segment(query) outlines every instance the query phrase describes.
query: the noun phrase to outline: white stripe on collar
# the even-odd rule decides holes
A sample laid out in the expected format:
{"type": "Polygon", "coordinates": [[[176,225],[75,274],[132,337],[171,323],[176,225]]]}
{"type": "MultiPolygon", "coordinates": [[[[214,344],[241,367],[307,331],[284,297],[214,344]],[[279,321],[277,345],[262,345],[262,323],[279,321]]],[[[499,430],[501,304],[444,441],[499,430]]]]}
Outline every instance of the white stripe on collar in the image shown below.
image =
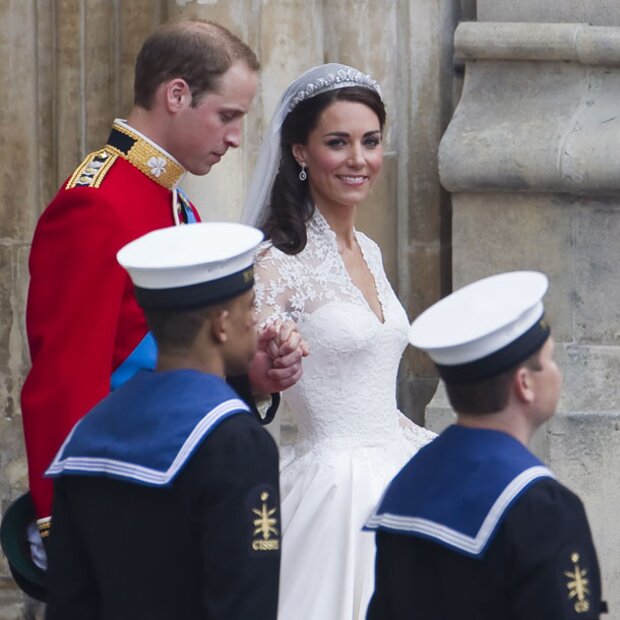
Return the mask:
{"type": "Polygon", "coordinates": [[[156,486],[165,486],[171,481],[183,466],[196,447],[208,433],[221,419],[234,412],[241,411],[249,411],[247,405],[239,399],[230,399],[220,404],[204,416],[185,441],[172,463],[166,471],[160,471],[130,463],[112,459],[89,457],[71,457],[61,460],[60,458],[73,433],[68,436],[51,466],[46,470],[46,475],[56,475],[64,472],[73,473],[93,473],[108,474],[117,477],[121,477],[156,486]]]}
{"type": "Polygon", "coordinates": [[[396,532],[417,533],[444,543],[471,555],[479,555],[486,545],[503,514],[518,494],[533,481],[539,478],[555,478],[554,472],[543,466],[535,466],[525,470],[510,482],[495,501],[488,513],[475,537],[468,536],[444,525],[423,518],[402,516],[386,513],[379,515],[376,511],[366,524],[369,529],[383,529],[396,532]]]}

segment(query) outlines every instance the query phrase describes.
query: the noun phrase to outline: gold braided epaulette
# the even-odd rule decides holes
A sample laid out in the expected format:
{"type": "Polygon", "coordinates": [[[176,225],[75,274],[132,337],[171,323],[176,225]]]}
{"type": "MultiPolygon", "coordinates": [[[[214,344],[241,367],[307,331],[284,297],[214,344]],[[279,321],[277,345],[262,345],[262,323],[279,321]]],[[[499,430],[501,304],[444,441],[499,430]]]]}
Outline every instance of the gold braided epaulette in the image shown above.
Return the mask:
{"type": "Polygon", "coordinates": [[[99,188],[106,174],[118,156],[118,155],[105,148],[88,155],[74,172],[66,184],[65,189],[70,189],[76,187],[86,187],[99,188]]]}

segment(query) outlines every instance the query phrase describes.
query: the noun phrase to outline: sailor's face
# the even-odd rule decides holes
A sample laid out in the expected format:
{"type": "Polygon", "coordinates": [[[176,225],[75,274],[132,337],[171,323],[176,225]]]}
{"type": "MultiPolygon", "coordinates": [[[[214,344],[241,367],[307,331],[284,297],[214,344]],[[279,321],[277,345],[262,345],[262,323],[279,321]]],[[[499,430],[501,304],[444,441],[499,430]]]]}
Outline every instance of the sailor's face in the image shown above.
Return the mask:
{"type": "Polygon", "coordinates": [[[250,290],[236,298],[229,304],[229,323],[230,327],[226,374],[233,375],[246,374],[257,349],[257,333],[256,326],[257,322],[255,310],[255,297],[253,289],[250,290]]]}
{"type": "Polygon", "coordinates": [[[540,424],[552,417],[557,407],[559,399],[562,380],[562,375],[554,358],[555,343],[552,337],[549,337],[541,349],[539,357],[540,365],[540,369],[532,373],[533,382],[535,390],[535,400],[536,408],[540,422],[540,424]]]}

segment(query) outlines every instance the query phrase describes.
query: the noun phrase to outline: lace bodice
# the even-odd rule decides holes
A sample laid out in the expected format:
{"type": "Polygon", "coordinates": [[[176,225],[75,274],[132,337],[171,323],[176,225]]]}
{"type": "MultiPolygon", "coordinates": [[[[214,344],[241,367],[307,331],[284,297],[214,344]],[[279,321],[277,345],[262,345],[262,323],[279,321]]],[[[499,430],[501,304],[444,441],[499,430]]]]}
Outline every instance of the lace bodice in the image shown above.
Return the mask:
{"type": "MultiPolygon", "coordinates": [[[[258,255],[256,296],[260,320],[264,322],[279,319],[290,319],[299,325],[321,306],[334,302],[350,303],[371,311],[361,292],[353,283],[347,272],[337,248],[336,235],[317,208],[307,227],[307,245],[300,254],[290,256],[271,246],[268,242],[263,245],[258,255]]],[[[356,237],[366,262],[375,280],[379,300],[385,317],[385,299],[392,291],[383,271],[381,256],[378,246],[365,235],[356,231],[356,237]]]]}
{"type": "Polygon", "coordinates": [[[353,283],[338,251],[336,236],[321,213],[317,209],[307,225],[307,246],[298,255],[290,256],[267,244],[260,249],[255,272],[257,308],[261,325],[279,319],[292,319],[310,346],[310,355],[304,361],[304,374],[299,383],[283,393],[284,402],[294,413],[298,426],[300,443],[312,449],[317,443],[359,446],[385,445],[391,436],[403,436],[403,420],[396,407],[396,378],[401,355],[407,343],[408,318],[385,276],[379,247],[360,231],[355,234],[366,263],[374,279],[384,319],[383,324],[372,311],[362,293],[353,283]]]}

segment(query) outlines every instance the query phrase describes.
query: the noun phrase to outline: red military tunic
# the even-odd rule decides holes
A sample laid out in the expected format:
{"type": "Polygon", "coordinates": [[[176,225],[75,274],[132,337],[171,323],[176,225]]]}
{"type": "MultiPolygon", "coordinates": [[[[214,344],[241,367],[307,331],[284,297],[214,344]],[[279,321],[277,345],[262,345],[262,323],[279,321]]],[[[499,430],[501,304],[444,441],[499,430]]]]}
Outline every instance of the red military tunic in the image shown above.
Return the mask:
{"type": "MultiPolygon", "coordinates": [[[[26,322],[32,366],[23,388],[21,401],[31,490],[38,518],[51,515],[52,482],[42,477],[72,426],[110,391],[111,376],[144,339],[148,331],[143,312],[136,303],[130,278],[116,261],[116,252],[127,243],[152,230],[174,225],[173,202],[178,196],[174,188],[185,171],[173,157],[121,121],[116,121],[107,145],[84,160],[44,211],[36,227],[29,263],[31,277],[27,303],[26,322]]],[[[194,208],[182,199],[180,221],[197,221],[199,217],[194,208]]]]}

